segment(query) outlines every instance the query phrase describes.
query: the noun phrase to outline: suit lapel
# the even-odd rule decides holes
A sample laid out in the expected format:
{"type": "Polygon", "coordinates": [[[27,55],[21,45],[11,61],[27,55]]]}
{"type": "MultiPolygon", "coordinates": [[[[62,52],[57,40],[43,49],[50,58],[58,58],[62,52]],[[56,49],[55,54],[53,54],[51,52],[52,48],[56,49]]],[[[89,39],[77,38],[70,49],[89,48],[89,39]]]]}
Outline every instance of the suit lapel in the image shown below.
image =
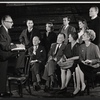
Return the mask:
{"type": "Polygon", "coordinates": [[[59,54],[62,49],[62,45],[64,44],[62,44],[59,49],[57,53],[57,56],[59,54]]]}
{"type": "Polygon", "coordinates": [[[8,32],[7,34],[7,32],[3,26],[2,25],[3,31],[4,35],[3,33],[4,37],[6,37],[6,39],[9,45],[10,42],[11,44],[11,38],[9,34],[8,32]]]}
{"type": "Polygon", "coordinates": [[[38,51],[39,53],[40,51],[40,46],[38,44],[38,47],[36,51],[36,55],[38,51]]]}

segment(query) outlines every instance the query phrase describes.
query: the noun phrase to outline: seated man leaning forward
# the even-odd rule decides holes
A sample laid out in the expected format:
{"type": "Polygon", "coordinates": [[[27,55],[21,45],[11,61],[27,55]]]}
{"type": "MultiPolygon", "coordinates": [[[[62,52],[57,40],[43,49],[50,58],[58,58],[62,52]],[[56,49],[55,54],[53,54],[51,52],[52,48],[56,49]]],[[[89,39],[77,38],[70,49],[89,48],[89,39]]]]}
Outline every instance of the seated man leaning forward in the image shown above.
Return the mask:
{"type": "Polygon", "coordinates": [[[43,46],[39,45],[40,43],[39,37],[35,36],[32,41],[33,41],[33,46],[28,49],[28,52],[31,58],[30,62],[31,66],[32,77],[33,85],[33,89],[37,91],[38,90],[40,89],[41,76],[40,78],[41,74],[42,73],[43,73],[45,61],[46,59],[46,54],[45,50],[43,46]]]}
{"type": "Polygon", "coordinates": [[[49,91],[47,90],[51,89],[54,84],[54,75],[57,63],[63,55],[63,52],[65,48],[64,39],[65,41],[65,34],[61,33],[59,34],[58,34],[57,38],[57,42],[52,44],[48,55],[48,60],[46,66],[45,64],[45,68],[44,73],[42,78],[45,80],[46,80],[46,82],[45,86],[44,91],[49,91]]]}

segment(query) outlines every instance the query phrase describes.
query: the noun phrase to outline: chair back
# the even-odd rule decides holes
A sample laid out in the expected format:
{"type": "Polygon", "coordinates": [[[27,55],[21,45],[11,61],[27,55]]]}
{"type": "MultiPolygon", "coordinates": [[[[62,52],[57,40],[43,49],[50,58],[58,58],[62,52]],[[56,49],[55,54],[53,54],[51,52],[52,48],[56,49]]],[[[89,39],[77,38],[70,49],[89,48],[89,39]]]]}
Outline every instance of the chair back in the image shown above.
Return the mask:
{"type": "Polygon", "coordinates": [[[25,76],[29,76],[30,66],[30,56],[28,55],[24,56],[26,57],[25,62],[25,66],[23,72],[23,73],[25,76]]]}

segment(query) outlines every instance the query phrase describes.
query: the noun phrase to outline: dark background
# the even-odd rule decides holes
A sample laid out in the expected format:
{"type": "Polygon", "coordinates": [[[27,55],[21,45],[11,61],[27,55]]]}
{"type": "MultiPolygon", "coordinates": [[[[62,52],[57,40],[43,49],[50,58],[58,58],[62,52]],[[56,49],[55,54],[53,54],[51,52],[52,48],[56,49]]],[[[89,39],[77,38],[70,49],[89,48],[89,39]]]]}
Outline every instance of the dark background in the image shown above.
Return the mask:
{"type": "MultiPolygon", "coordinates": [[[[41,35],[43,35],[43,34],[45,30],[45,25],[48,21],[52,21],[54,24],[55,32],[57,33],[59,29],[62,24],[62,18],[67,15],[71,17],[71,23],[69,24],[73,25],[78,31],[78,25],[77,20],[79,16],[80,16],[84,17],[87,21],[87,23],[90,19],[89,16],[88,12],[89,14],[89,8],[92,6],[98,6],[100,10],[100,3],[69,3],[65,2],[67,3],[42,3],[44,2],[40,3],[39,2],[37,3],[11,3],[7,2],[9,3],[0,3],[0,19],[1,19],[3,15],[9,14],[13,18],[14,22],[13,28],[9,31],[11,31],[10,34],[12,38],[13,43],[14,42],[18,42],[19,41],[18,39],[20,34],[25,27],[26,29],[26,24],[25,22],[27,18],[29,18],[33,19],[35,24],[34,26],[40,30],[41,35]]],[[[100,16],[100,13],[99,14],[100,16]]]]}

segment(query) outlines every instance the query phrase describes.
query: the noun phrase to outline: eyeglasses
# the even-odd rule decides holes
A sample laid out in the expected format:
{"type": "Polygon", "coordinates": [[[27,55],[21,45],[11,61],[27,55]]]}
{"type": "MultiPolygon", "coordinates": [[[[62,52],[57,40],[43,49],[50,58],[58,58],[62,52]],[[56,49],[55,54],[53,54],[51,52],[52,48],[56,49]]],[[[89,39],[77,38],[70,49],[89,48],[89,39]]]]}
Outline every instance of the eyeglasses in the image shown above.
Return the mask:
{"type": "Polygon", "coordinates": [[[4,22],[13,23],[13,21],[12,21],[6,21],[4,22]]]}

